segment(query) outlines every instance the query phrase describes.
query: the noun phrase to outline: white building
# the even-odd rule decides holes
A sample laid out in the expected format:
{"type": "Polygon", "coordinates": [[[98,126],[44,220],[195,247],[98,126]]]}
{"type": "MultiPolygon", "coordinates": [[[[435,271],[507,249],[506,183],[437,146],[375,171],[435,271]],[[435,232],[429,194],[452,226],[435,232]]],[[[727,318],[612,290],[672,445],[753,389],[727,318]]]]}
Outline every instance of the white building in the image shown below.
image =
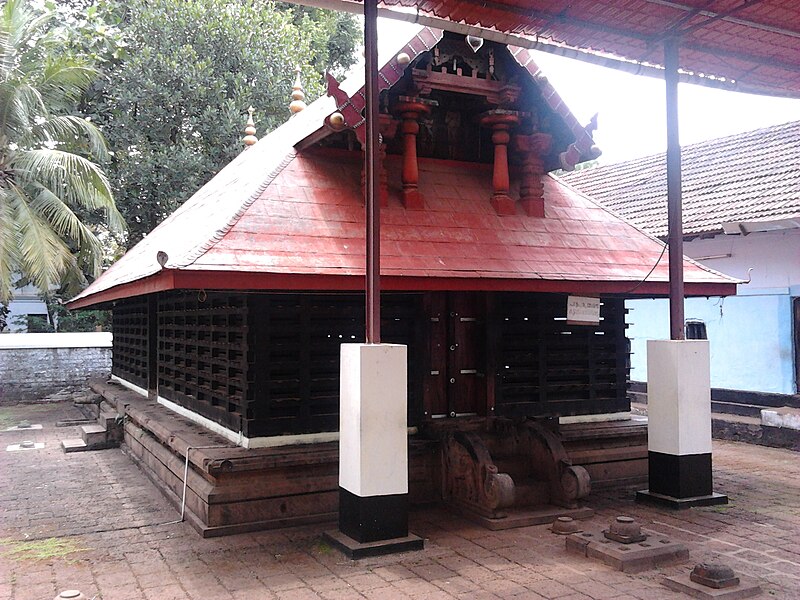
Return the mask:
{"type": "MultiPolygon", "coordinates": [[[[712,398],[722,409],[746,414],[757,412],[751,405],[799,405],[798,380],[800,361],[800,121],[686,146],[682,151],[684,253],[707,266],[749,282],[738,286],[737,296],[725,298],[687,298],[685,312],[687,319],[701,319],[706,323],[711,351],[712,398]]],[[[666,240],[667,218],[665,155],[661,154],[617,164],[568,173],[563,179],[575,188],[612,209],[647,232],[666,240]]],[[[631,378],[634,383],[647,381],[645,348],[647,339],[669,338],[668,301],[660,298],[628,301],[629,336],[632,340],[631,378]]]]}
{"type": "Polygon", "coordinates": [[[14,290],[14,299],[8,304],[9,312],[7,316],[7,327],[5,331],[10,332],[25,332],[27,329],[23,319],[27,316],[40,316],[47,320],[48,314],[46,303],[40,299],[40,290],[36,287],[32,285],[28,285],[14,290]]]}

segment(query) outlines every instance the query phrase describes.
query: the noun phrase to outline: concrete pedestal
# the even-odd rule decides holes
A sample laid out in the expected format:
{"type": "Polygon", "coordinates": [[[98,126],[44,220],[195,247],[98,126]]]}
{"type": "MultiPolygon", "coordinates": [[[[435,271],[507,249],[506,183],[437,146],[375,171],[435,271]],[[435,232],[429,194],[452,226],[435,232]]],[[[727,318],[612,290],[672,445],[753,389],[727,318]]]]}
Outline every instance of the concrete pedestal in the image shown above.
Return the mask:
{"type": "Polygon", "coordinates": [[[422,548],[423,540],[408,534],[407,347],[391,344],[344,344],[341,348],[340,409],[340,461],[339,480],[340,488],[339,533],[326,534],[329,540],[351,557],[367,556],[422,548]]]}
{"type": "Polygon", "coordinates": [[[712,486],[710,371],[708,340],[650,340],[647,345],[648,375],[648,443],[649,489],[637,493],[637,500],[665,505],[675,508],[727,503],[727,496],[713,493],[712,486]]]}

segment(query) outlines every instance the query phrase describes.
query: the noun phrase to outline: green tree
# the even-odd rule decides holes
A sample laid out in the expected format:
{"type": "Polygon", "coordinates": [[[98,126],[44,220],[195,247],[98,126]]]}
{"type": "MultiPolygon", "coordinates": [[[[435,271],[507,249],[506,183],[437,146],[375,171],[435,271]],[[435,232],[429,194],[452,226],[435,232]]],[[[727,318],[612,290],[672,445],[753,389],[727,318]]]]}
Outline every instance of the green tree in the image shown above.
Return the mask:
{"type": "Polygon", "coordinates": [[[359,28],[352,17],[328,11],[285,6],[253,0],[132,0],[109,11],[109,1],[94,13],[111,19],[109,31],[121,31],[122,41],[106,38],[97,51],[106,61],[107,78],[87,96],[85,112],[104,131],[114,154],[109,172],[118,206],[130,226],[129,246],[138,241],[242,150],[242,139],[248,106],[254,106],[259,136],[286,120],[295,65],[301,65],[306,94],[310,99],[322,93],[324,70],[341,71],[353,63],[359,28]]]}
{"type": "Polygon", "coordinates": [[[24,0],[7,0],[0,8],[0,302],[9,301],[17,275],[46,291],[64,284],[74,290],[85,281],[84,274],[99,275],[103,251],[101,241],[81,219],[82,214],[103,212],[108,229],[118,233],[124,229],[124,221],[115,207],[109,182],[96,161],[108,157],[102,133],[90,122],[72,114],[78,101],[98,74],[83,58],[63,54],[51,29],[55,12],[36,10],[24,0]]]}

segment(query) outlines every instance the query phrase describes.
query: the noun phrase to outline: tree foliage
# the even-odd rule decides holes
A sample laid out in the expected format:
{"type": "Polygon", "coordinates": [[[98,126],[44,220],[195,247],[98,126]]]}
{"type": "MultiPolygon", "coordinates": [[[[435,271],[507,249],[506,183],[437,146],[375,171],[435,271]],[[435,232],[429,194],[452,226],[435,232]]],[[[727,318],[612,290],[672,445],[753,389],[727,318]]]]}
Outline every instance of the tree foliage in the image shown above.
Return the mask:
{"type": "Polygon", "coordinates": [[[63,52],[52,28],[54,13],[50,10],[36,10],[25,0],[7,0],[0,8],[0,303],[9,301],[18,275],[45,291],[66,283],[74,290],[80,286],[86,273],[93,277],[99,274],[103,252],[100,241],[81,215],[103,213],[103,220],[112,231],[121,232],[125,225],[115,207],[109,182],[96,161],[107,158],[105,142],[99,130],[90,122],[73,114],[76,104],[98,74],[83,57],[63,52]]]}
{"type": "Polygon", "coordinates": [[[110,175],[117,202],[130,227],[129,246],[138,241],[243,149],[241,140],[248,107],[253,105],[259,136],[287,119],[295,65],[302,67],[306,96],[317,97],[322,91],[322,73],[326,70],[341,70],[352,63],[358,30],[352,17],[326,11],[247,0],[136,0],[98,4],[90,17],[75,20],[70,43],[82,51],[93,50],[104,60],[106,77],[94,87],[85,104],[86,115],[102,128],[113,151],[110,175]],[[86,34],[97,27],[97,21],[103,21],[105,40],[89,49],[86,34]]]}

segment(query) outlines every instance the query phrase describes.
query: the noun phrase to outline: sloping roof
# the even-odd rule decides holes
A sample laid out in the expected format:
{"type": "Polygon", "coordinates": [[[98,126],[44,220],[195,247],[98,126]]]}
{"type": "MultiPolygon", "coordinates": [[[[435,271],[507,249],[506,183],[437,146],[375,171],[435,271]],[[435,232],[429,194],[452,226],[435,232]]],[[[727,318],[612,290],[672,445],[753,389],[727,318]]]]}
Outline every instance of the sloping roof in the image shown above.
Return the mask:
{"type": "MultiPolygon", "coordinates": [[[[320,128],[324,118],[337,108],[333,98],[319,99],[243,153],[69,304],[73,309],[134,295],[170,289],[294,289],[363,290],[365,219],[361,181],[361,153],[310,148],[299,152],[294,147],[320,128]]],[[[424,210],[406,210],[399,200],[399,156],[386,158],[391,184],[389,206],[381,210],[382,288],[400,290],[445,289],[565,291],[569,292],[666,294],[667,268],[665,257],[643,285],[639,285],[662,256],[662,245],[556,179],[545,177],[545,218],[527,217],[520,208],[517,215],[498,216],[490,204],[492,166],[420,159],[420,189],[427,202],[424,210]]],[[[735,291],[735,281],[687,260],[685,276],[688,294],[729,294],[735,291]]],[[[418,41],[431,31],[425,29],[403,48],[413,56],[427,49],[418,41]]],[[[357,78],[342,85],[352,98],[361,87],[357,78]]],[[[396,70],[394,58],[383,66],[396,70]]]]}
{"type": "MultiPolygon", "coordinates": [[[[747,2],[740,0],[571,0],[382,0],[382,5],[411,7],[423,14],[504,32],[521,34],[596,53],[608,53],[641,63],[663,65],[662,43],[665,38],[674,37],[680,39],[680,68],[696,82],[705,82],[740,91],[800,97],[800,0],[760,0],[747,2]]],[[[348,0],[338,0],[342,4],[349,4],[348,0]]]]}
{"type": "MultiPolygon", "coordinates": [[[[797,121],[685,146],[682,150],[683,231],[685,236],[722,233],[724,224],[763,223],[800,218],[800,121],[797,121]]],[[[579,170],[563,175],[562,180],[623,216],[635,225],[653,235],[661,237],[667,234],[667,198],[665,153],[611,165],[579,170]]]]}

